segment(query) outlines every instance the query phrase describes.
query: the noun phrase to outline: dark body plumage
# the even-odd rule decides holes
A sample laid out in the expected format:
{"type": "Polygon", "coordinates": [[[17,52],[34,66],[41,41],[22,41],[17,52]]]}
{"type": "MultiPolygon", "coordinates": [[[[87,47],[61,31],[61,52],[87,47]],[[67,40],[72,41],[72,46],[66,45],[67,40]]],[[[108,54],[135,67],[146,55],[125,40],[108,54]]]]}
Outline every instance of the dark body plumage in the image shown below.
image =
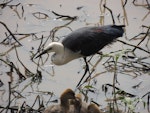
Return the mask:
{"type": "Polygon", "coordinates": [[[67,48],[74,52],[79,52],[84,56],[88,56],[96,53],[100,50],[105,46],[111,43],[117,39],[117,38],[122,36],[124,32],[123,27],[126,27],[123,25],[118,26],[116,25],[106,25],[108,26],[96,27],[84,27],[74,31],[67,36],[62,42],[63,46],[67,48]]]}

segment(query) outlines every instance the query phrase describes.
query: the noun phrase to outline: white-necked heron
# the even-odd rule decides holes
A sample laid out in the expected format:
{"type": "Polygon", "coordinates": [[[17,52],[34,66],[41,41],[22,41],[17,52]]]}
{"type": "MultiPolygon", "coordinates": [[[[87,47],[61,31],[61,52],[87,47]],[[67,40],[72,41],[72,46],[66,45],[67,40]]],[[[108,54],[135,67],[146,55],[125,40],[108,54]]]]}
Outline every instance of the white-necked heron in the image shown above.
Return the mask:
{"type": "Polygon", "coordinates": [[[36,58],[41,56],[46,53],[54,52],[55,53],[51,56],[51,60],[54,64],[58,65],[62,65],[67,63],[71,61],[72,60],[82,57],[84,58],[88,56],[92,55],[96,53],[100,50],[105,46],[111,43],[117,39],[117,38],[122,36],[124,32],[123,27],[126,27],[123,25],[105,25],[107,26],[95,27],[84,27],[76,30],[71,33],[60,42],[51,42],[36,58]]]}

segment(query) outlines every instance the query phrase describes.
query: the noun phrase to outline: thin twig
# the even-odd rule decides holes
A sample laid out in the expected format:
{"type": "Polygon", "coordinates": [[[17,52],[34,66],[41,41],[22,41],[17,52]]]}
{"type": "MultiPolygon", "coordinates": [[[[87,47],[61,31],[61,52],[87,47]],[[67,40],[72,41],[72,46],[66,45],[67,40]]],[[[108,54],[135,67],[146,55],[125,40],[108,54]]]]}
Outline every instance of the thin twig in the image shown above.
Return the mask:
{"type": "Polygon", "coordinates": [[[125,0],[124,4],[123,5],[124,8],[127,3],[127,0],[125,0]]]}
{"type": "Polygon", "coordinates": [[[6,24],[0,21],[0,22],[7,30],[15,41],[21,46],[22,46],[22,45],[13,34],[6,25],[6,24]]]}
{"type": "Polygon", "coordinates": [[[77,19],[77,16],[72,17],[67,15],[62,15],[57,13],[53,11],[51,12],[57,16],[60,16],[56,19],[63,18],[67,18],[72,20],[77,19]]]}
{"type": "MultiPolygon", "coordinates": [[[[118,92],[118,94],[130,97],[136,97],[136,95],[129,93],[115,86],[115,89],[121,92],[118,92]]],[[[113,85],[111,84],[105,84],[103,85],[113,87],[113,85]]]]}
{"type": "Polygon", "coordinates": [[[104,1],[104,4],[106,4],[106,0],[104,0],[100,0],[100,5],[99,3],[100,11],[100,24],[103,25],[104,25],[104,21],[105,15],[104,17],[105,12],[105,8],[103,6],[103,1],[104,1]]]}
{"type": "Polygon", "coordinates": [[[8,5],[6,4],[8,4],[14,0],[10,0],[10,1],[0,4],[0,5],[2,8],[2,9],[8,5]]]}
{"type": "Polygon", "coordinates": [[[26,73],[27,71],[28,73],[28,74],[24,76],[28,77],[26,76],[31,76],[35,74],[31,72],[23,63],[20,59],[16,48],[15,46],[15,50],[17,58],[21,65],[24,67],[26,73]],[[30,73],[30,74],[29,75],[29,73],[30,73]]]}
{"type": "Polygon", "coordinates": [[[145,40],[149,33],[150,27],[149,27],[146,34],[143,38],[132,51],[134,52],[139,45],[145,40]]]}
{"type": "Polygon", "coordinates": [[[6,108],[6,113],[8,113],[9,108],[8,110],[9,106],[10,108],[11,100],[11,82],[8,82],[9,90],[9,94],[8,98],[9,96],[8,100],[8,104],[6,108]]]}
{"type": "Polygon", "coordinates": [[[106,7],[105,3],[103,6],[103,7],[107,9],[110,13],[112,18],[113,24],[115,24],[115,22],[112,10],[110,8],[106,7]]]}
{"type": "Polygon", "coordinates": [[[149,54],[150,54],[150,51],[148,51],[142,48],[128,43],[120,40],[116,40],[124,44],[134,47],[143,51],[149,54]]]}
{"type": "MultiPolygon", "coordinates": [[[[127,4],[122,1],[124,0],[121,0],[122,8],[123,8],[123,12],[126,22],[127,26],[129,24],[128,21],[127,14],[125,8],[125,4],[127,4]]],[[[124,23],[125,25],[125,22],[124,23]]]]}

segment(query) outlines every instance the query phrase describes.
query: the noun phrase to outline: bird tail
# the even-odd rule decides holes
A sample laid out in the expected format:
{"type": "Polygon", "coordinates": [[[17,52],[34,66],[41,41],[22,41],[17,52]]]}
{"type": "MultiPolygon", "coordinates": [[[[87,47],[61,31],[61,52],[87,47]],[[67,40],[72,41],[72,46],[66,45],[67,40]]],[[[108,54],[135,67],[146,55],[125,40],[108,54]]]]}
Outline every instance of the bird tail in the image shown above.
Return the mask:
{"type": "Polygon", "coordinates": [[[115,38],[121,37],[122,37],[122,36],[124,32],[123,26],[124,27],[126,26],[124,25],[112,25],[112,28],[116,29],[115,32],[116,30],[115,34],[117,37],[115,38]]]}
{"type": "Polygon", "coordinates": [[[121,28],[126,26],[124,25],[112,25],[112,27],[117,28],[121,28]]]}

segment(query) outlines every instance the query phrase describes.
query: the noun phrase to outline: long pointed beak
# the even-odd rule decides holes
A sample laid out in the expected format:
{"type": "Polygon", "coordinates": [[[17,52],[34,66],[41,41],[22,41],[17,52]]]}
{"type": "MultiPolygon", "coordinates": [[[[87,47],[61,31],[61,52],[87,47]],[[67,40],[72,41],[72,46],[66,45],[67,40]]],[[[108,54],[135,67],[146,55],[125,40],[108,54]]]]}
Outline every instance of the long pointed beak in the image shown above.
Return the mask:
{"type": "Polygon", "coordinates": [[[35,57],[35,59],[41,56],[42,56],[42,55],[47,53],[47,49],[43,51],[41,53],[35,57]]]}

